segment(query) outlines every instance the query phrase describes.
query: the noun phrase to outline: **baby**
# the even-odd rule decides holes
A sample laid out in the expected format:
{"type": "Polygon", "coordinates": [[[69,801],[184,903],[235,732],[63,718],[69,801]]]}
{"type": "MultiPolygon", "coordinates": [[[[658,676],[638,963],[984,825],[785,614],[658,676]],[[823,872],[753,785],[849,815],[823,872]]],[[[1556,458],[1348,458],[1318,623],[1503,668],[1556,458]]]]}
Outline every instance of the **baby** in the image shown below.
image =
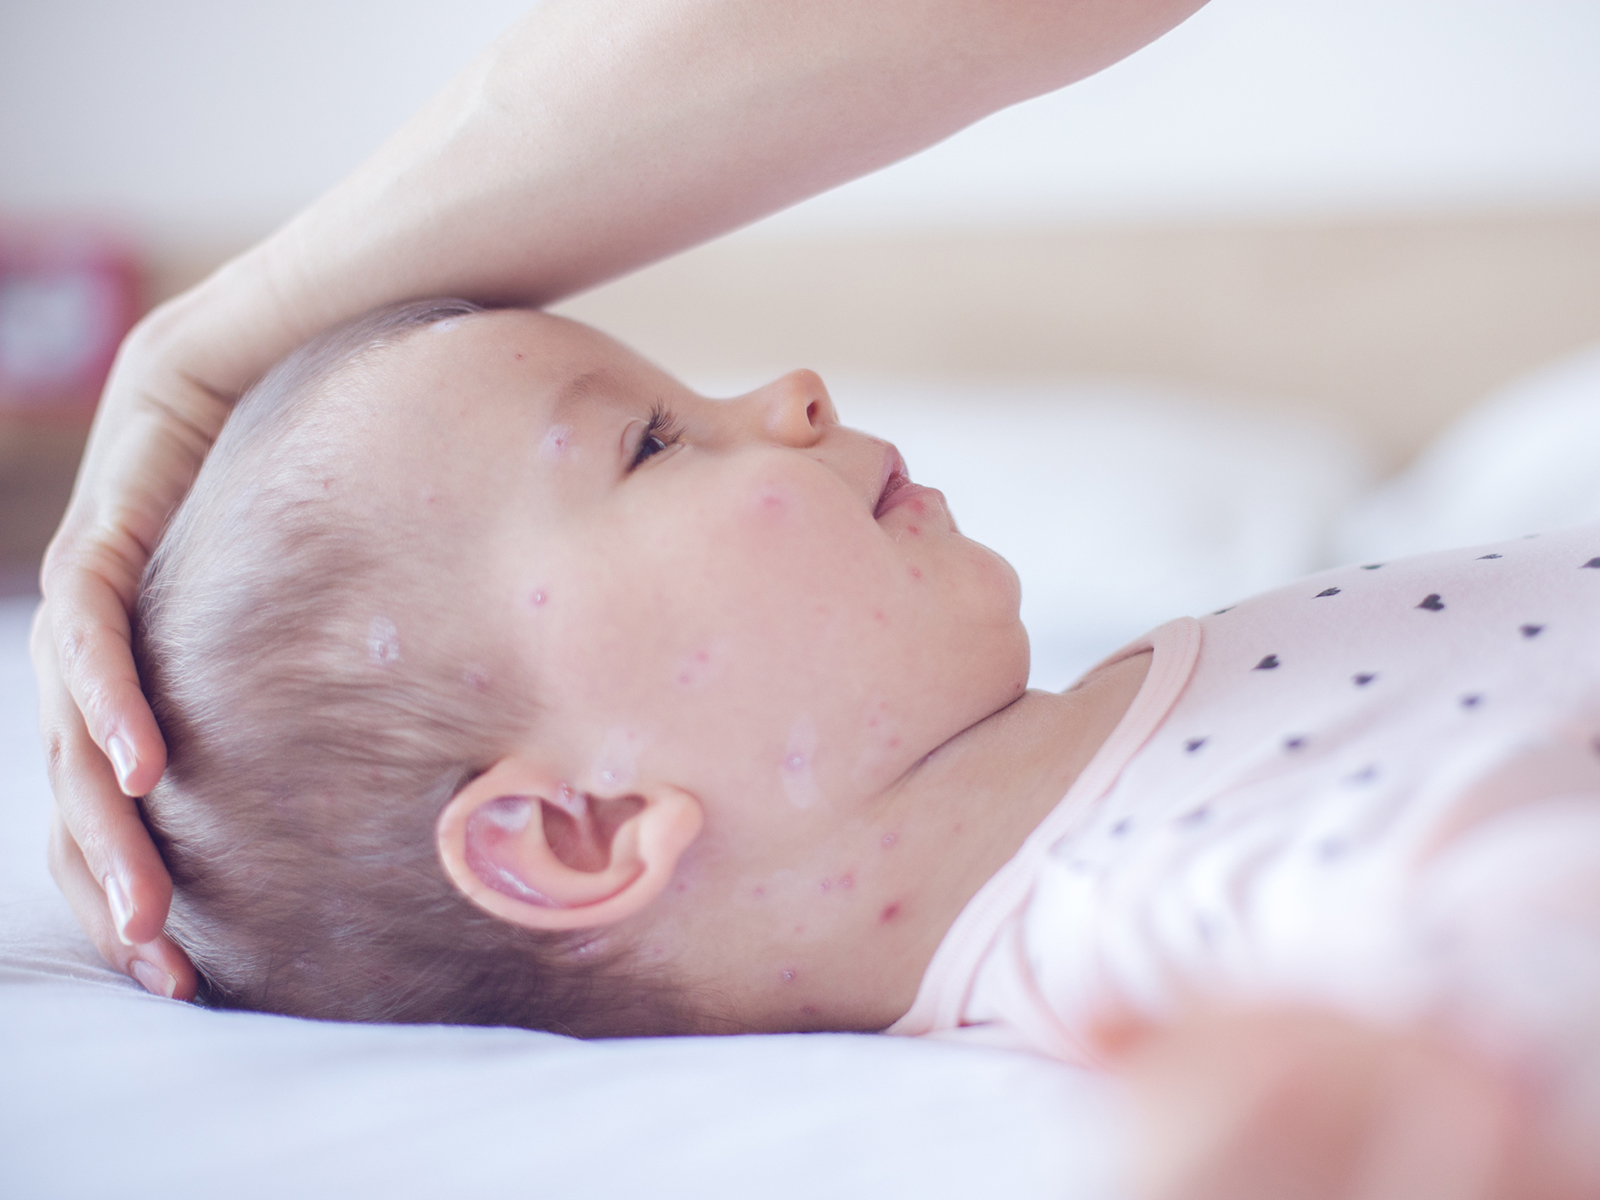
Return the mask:
{"type": "Polygon", "coordinates": [[[1108,1020],[1162,1020],[1202,1003],[1315,1004],[1384,1024],[1428,1024],[1560,1078],[1574,1112],[1592,1079],[1600,895],[1600,528],[1332,571],[1201,618],[1180,618],[1112,656],[1063,695],[1030,692],[1017,578],[1002,559],[961,535],[939,492],[912,483],[893,446],[842,426],[819,378],[797,371],[735,400],[706,400],[594,330],[549,315],[441,301],[384,310],[318,341],[277,368],[243,400],[151,562],[139,604],[135,651],[171,757],[144,810],[177,884],[170,927],[219,1003],[338,1019],[512,1024],[584,1034],[882,1029],[984,1040],[1094,1065],[1108,1020]]]}
{"type": "Polygon", "coordinates": [[[893,447],[840,426],[819,378],[799,371],[735,401],[707,401],[597,332],[553,316],[442,303],[383,312],[300,351],[243,400],[150,565],[138,608],[137,657],[170,750],[169,769],[144,806],[178,884],[171,926],[219,1002],[346,1019],[508,1023],[585,1033],[885,1028],[909,1008],[930,955],[961,908],[1051,809],[1137,690],[1143,661],[1129,662],[1069,696],[1024,696],[1029,660],[1014,572],[995,554],[959,536],[938,493],[911,484],[893,447]]]}

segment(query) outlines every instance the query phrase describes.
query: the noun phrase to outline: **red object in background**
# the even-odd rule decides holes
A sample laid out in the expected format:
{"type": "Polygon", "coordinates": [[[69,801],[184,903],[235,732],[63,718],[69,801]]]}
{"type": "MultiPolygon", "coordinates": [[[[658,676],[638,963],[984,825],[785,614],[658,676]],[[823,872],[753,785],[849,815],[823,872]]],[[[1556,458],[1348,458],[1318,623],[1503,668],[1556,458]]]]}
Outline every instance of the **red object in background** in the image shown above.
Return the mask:
{"type": "Polygon", "coordinates": [[[23,419],[86,421],[97,401],[117,347],[138,317],[142,274],[140,262],[126,241],[94,225],[58,221],[33,223],[0,223],[0,421],[23,419]]]}

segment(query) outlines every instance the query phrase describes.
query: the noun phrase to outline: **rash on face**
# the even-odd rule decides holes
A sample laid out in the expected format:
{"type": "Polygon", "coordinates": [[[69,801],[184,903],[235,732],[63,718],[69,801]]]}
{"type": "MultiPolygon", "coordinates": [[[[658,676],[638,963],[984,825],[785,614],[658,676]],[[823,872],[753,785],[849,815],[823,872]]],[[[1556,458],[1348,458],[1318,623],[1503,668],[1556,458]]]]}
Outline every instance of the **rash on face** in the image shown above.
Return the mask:
{"type": "Polygon", "coordinates": [[[557,424],[550,427],[541,441],[539,450],[540,458],[546,462],[557,462],[567,457],[573,449],[573,430],[569,425],[557,424]]]}
{"type": "Polygon", "coordinates": [[[696,688],[704,685],[720,672],[725,657],[720,647],[714,644],[706,644],[691,650],[678,662],[673,674],[673,683],[680,688],[696,688]]]}

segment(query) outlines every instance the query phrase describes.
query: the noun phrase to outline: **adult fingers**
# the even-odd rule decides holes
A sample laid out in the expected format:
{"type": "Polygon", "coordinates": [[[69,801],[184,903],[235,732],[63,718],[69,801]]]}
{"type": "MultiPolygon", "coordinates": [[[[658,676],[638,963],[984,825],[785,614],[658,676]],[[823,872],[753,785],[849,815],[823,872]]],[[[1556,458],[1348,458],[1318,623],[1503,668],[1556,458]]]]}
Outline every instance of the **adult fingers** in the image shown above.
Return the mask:
{"type": "MultiPolygon", "coordinates": [[[[171,898],[171,880],[140,817],[136,803],[119,789],[109,761],[90,737],[80,709],[59,671],[47,601],[33,629],[33,654],[40,687],[40,725],[57,813],[65,836],[101,895],[117,939],[123,945],[143,944],[158,938],[163,927],[171,898]]],[[[84,909],[75,901],[74,910],[93,936],[94,905],[84,909]]],[[[66,846],[52,849],[52,869],[66,846]]]]}
{"type": "Polygon", "coordinates": [[[1210,1014],[1143,1041],[1121,1061],[1120,1070],[1133,1086],[1145,1137],[1139,1162],[1140,1194],[1165,1200],[1263,1200],[1285,1196],[1307,1200],[1550,1200],[1562,1194],[1531,1173],[1526,1109],[1516,1090],[1488,1066],[1419,1034],[1386,1032],[1323,1013],[1210,1014]]]}
{"type": "Polygon", "coordinates": [[[116,550],[111,535],[78,549],[83,540],[65,529],[58,538],[66,546],[53,552],[45,582],[45,602],[35,623],[33,655],[42,683],[45,672],[58,676],[79,713],[88,735],[114,769],[117,784],[126,796],[143,795],[156,785],[165,766],[165,745],[142,690],[131,650],[129,612],[146,556],[142,546],[116,550]]]}
{"type": "Polygon", "coordinates": [[[1574,1200],[1595,1195],[1548,1139],[1547,1118],[1539,1092],[1500,1067],[1425,1036],[1411,1034],[1390,1037],[1363,1154],[1350,1193],[1352,1200],[1409,1200],[1420,1195],[1439,1200],[1574,1200]]]}
{"type": "Polygon", "coordinates": [[[110,965],[135,979],[151,993],[184,1000],[191,1000],[197,991],[198,976],[184,954],[164,933],[141,944],[127,945],[119,937],[107,897],[58,812],[53,816],[49,848],[49,863],[52,875],[84,930],[110,965]]]}
{"type": "Polygon", "coordinates": [[[1298,1029],[1274,1030],[1269,1016],[1258,1025],[1229,1016],[1206,1014],[1135,1042],[1119,1062],[1119,1071],[1131,1087],[1142,1136],[1135,1168],[1134,1192],[1146,1200],[1344,1200],[1344,1172],[1358,1148],[1370,1058],[1361,1045],[1346,1047],[1331,1078],[1323,1069],[1321,1038],[1300,1039],[1298,1029]]]}

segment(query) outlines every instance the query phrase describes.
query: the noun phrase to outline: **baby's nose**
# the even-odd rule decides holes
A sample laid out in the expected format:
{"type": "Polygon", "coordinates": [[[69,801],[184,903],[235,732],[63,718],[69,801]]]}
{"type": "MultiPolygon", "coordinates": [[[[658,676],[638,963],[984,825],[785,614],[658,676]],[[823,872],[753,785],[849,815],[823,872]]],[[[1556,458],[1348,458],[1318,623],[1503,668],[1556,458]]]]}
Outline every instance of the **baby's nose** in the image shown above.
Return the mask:
{"type": "Polygon", "coordinates": [[[785,375],[762,388],[766,431],[774,439],[789,445],[809,446],[818,441],[829,425],[838,425],[838,417],[826,387],[815,371],[800,368],[785,375]]]}

